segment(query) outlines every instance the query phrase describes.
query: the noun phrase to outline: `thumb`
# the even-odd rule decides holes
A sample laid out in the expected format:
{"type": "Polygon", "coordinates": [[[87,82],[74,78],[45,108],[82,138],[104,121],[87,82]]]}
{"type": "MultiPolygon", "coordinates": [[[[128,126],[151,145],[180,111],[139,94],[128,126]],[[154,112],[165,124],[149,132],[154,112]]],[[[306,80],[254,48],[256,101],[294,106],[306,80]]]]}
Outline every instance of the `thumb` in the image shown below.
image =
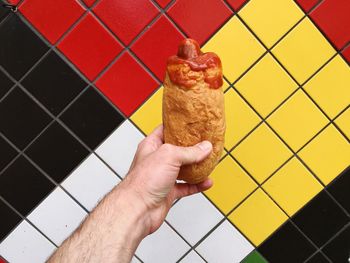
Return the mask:
{"type": "Polygon", "coordinates": [[[168,158],[175,163],[178,163],[180,166],[190,164],[197,163],[203,160],[207,157],[208,157],[212,150],[212,144],[208,141],[203,141],[193,146],[187,147],[176,146],[168,144],[165,144],[162,146],[169,145],[165,147],[169,149],[167,151],[165,154],[167,158],[168,158]]]}

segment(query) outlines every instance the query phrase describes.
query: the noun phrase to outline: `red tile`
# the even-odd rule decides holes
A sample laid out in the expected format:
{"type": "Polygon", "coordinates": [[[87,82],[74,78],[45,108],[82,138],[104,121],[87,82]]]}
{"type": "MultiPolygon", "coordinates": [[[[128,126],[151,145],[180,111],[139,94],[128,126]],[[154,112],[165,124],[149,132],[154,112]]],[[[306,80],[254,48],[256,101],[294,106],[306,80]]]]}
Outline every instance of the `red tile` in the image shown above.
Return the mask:
{"type": "Polygon", "coordinates": [[[223,1],[219,0],[205,0],[200,2],[199,4],[198,0],[179,0],[169,9],[168,13],[173,19],[182,29],[188,36],[197,40],[202,45],[212,34],[216,32],[219,27],[223,24],[232,13],[230,9],[226,5],[223,1]]]}
{"type": "Polygon", "coordinates": [[[178,45],[184,37],[168,19],[163,15],[157,22],[153,24],[151,28],[147,31],[132,45],[132,49],[135,53],[153,72],[159,79],[159,80],[163,80],[165,75],[165,70],[167,58],[172,55],[176,54],[178,45]]]}
{"type": "Polygon", "coordinates": [[[319,2],[321,1],[319,0],[296,0],[296,1],[305,12],[307,12],[311,10],[311,8],[312,8],[319,2]]]}
{"type": "Polygon", "coordinates": [[[21,13],[37,28],[39,32],[43,35],[53,44],[55,43],[84,12],[84,10],[80,3],[75,0],[45,0],[45,5],[43,6],[43,0],[26,0],[20,7],[21,13]]]}
{"type": "Polygon", "coordinates": [[[96,85],[125,115],[130,116],[137,108],[154,90],[158,86],[158,82],[152,78],[150,74],[127,52],[121,56],[108,70],[96,83],[96,85]]]}
{"type": "Polygon", "coordinates": [[[172,1],[170,0],[156,0],[157,3],[163,8],[165,8],[168,4],[168,3],[172,1]]]}
{"type": "Polygon", "coordinates": [[[345,59],[346,59],[349,64],[350,62],[350,45],[345,49],[343,50],[341,54],[342,54],[345,59]]]}
{"type": "Polygon", "coordinates": [[[350,0],[325,0],[313,11],[312,11],[310,16],[319,27],[327,36],[330,40],[336,46],[338,50],[342,48],[350,39],[350,0]]]}
{"type": "Polygon", "coordinates": [[[89,7],[90,7],[97,1],[95,0],[83,0],[84,3],[89,7]]]}
{"type": "Polygon", "coordinates": [[[7,263],[1,256],[0,258],[0,263],[7,263]]]}
{"type": "Polygon", "coordinates": [[[147,0],[127,1],[123,0],[101,0],[94,9],[95,14],[120,38],[125,44],[129,44],[131,40],[145,28],[157,14],[159,12],[158,10],[151,1],[147,0]]]}
{"type": "Polygon", "coordinates": [[[20,0],[7,0],[7,2],[11,4],[16,5],[18,4],[20,0]]]}
{"type": "Polygon", "coordinates": [[[57,47],[91,80],[93,80],[116,56],[122,49],[122,48],[118,41],[90,14],[88,14],[63,40],[57,47]]]}
{"type": "Polygon", "coordinates": [[[234,10],[237,11],[247,2],[249,1],[247,0],[227,0],[227,1],[234,10]]]}

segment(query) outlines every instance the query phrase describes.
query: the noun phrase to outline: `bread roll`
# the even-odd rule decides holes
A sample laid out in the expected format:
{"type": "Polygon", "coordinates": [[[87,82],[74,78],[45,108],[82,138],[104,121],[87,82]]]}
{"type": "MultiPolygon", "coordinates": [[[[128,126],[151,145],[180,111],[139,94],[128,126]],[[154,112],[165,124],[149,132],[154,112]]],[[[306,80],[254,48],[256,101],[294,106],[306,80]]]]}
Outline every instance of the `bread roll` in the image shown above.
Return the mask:
{"type": "Polygon", "coordinates": [[[163,113],[164,139],[165,143],[181,146],[192,146],[204,140],[210,141],[213,146],[213,150],[208,158],[197,164],[182,166],[178,178],[194,185],[195,184],[204,181],[212,171],[221,157],[224,145],[225,125],[224,102],[222,71],[221,61],[215,53],[210,52],[206,53],[202,53],[197,42],[191,39],[185,39],[180,43],[177,55],[170,57],[167,62],[167,69],[164,83],[163,104],[163,113]]]}

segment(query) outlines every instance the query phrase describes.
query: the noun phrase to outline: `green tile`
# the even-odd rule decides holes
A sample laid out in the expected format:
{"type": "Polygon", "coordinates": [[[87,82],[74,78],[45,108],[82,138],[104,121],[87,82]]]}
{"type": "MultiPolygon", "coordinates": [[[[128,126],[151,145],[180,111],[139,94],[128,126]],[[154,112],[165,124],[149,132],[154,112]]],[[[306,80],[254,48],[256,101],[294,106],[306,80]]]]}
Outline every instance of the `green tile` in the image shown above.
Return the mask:
{"type": "Polygon", "coordinates": [[[269,263],[255,250],[249,254],[241,263],[269,263]]]}

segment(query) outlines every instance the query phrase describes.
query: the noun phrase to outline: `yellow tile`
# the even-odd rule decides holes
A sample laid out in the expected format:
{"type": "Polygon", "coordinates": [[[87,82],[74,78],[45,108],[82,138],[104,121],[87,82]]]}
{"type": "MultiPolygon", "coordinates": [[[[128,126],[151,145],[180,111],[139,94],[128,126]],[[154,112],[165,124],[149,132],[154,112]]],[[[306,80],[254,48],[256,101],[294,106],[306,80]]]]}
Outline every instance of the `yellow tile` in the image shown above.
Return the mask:
{"type": "Polygon", "coordinates": [[[350,108],[349,108],[339,116],[335,121],[335,122],[345,135],[350,139],[350,108]]]}
{"type": "Polygon", "coordinates": [[[229,150],[235,145],[257,125],[261,120],[258,116],[239,95],[232,88],[229,91],[225,93],[225,104],[226,124],[225,143],[225,147],[229,150]]]}
{"type": "Polygon", "coordinates": [[[295,27],[272,51],[293,76],[301,84],[326,62],[335,52],[335,51],[329,43],[308,18],[305,18],[302,22],[295,27]]]}
{"type": "Polygon", "coordinates": [[[350,165],[350,145],[342,135],[336,129],[332,124],[323,131],[314,139],[303,149],[298,154],[325,185],[326,185],[330,182],[337,176],[346,168],[350,165]]]}
{"type": "Polygon", "coordinates": [[[266,51],[262,46],[241,22],[240,22],[236,16],[226,23],[208,42],[202,49],[206,52],[210,51],[215,52],[220,56],[223,65],[224,75],[232,82],[234,81],[266,51]]]}
{"type": "Polygon", "coordinates": [[[278,206],[260,189],[255,192],[228,216],[229,220],[235,224],[252,242],[253,244],[257,246],[260,244],[282,224],[288,218],[278,206]]]}
{"type": "Polygon", "coordinates": [[[267,54],[234,85],[256,110],[264,117],[265,117],[274,109],[289,95],[297,88],[297,84],[292,80],[284,70],[270,54],[267,54]]]}
{"type": "Polygon", "coordinates": [[[155,127],[162,123],[162,105],[163,87],[162,87],[154,93],[131,117],[131,119],[141,130],[147,134],[147,135],[151,133],[155,127]]]}
{"type": "Polygon", "coordinates": [[[252,0],[238,13],[245,21],[248,25],[257,35],[264,43],[266,46],[270,47],[274,44],[294,25],[305,15],[300,9],[294,2],[293,0],[252,0]]]}
{"type": "Polygon", "coordinates": [[[277,110],[267,119],[268,122],[285,141],[294,151],[298,150],[319,131],[329,122],[323,114],[305,94],[302,90],[299,90],[290,98],[277,110]]]}
{"type": "Polygon", "coordinates": [[[252,180],[236,162],[229,156],[221,161],[209,177],[213,179],[214,183],[213,187],[206,191],[205,194],[222,212],[226,214],[237,205],[249,194],[257,187],[256,183],[252,180]]]}
{"type": "Polygon", "coordinates": [[[262,186],[269,194],[286,212],[290,217],[301,208],[319,192],[324,188],[295,156],[274,175],[268,180],[262,186]]]}
{"type": "Polygon", "coordinates": [[[262,182],[269,176],[293,154],[289,150],[277,136],[268,128],[266,124],[262,124],[240,144],[234,149],[232,153],[248,172],[260,183],[262,182]]]}
{"type": "Polygon", "coordinates": [[[306,90],[313,98],[316,102],[325,112],[330,118],[333,118],[347,106],[350,104],[350,68],[344,60],[338,55],[331,61],[319,72],[308,82],[306,83],[304,87],[306,90]]]}

